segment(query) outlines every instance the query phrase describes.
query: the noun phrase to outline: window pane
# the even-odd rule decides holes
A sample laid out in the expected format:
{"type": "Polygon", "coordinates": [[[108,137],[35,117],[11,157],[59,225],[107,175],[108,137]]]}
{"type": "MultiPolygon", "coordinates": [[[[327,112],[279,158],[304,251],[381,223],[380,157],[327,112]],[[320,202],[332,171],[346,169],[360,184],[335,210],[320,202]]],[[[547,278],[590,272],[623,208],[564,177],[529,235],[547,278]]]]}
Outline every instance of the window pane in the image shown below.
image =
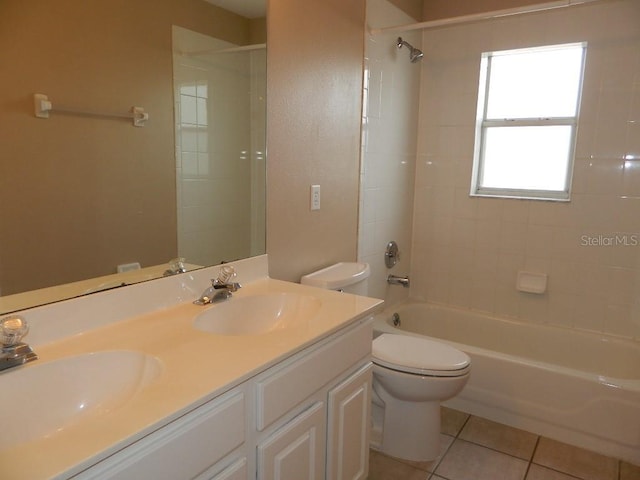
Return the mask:
{"type": "Polygon", "coordinates": [[[491,56],[487,111],[486,118],[491,119],[518,118],[569,117],[576,115],[582,65],[583,46],[575,46],[544,49],[502,52],[491,56]]]}
{"type": "Polygon", "coordinates": [[[565,189],[571,144],[571,126],[533,126],[531,127],[493,127],[485,129],[484,160],[479,188],[496,188],[562,191],[565,189]]]}

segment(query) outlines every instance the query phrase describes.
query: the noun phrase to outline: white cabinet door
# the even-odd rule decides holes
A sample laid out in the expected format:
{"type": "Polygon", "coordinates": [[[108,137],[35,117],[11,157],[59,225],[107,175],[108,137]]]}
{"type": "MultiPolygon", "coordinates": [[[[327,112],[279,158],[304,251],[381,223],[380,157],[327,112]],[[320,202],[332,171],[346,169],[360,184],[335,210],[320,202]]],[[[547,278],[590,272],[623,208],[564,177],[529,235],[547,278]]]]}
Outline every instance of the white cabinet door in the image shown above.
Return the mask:
{"type": "Polygon", "coordinates": [[[325,469],[325,403],[319,401],[287,423],[258,446],[258,480],[323,480],[325,469]]]}
{"type": "Polygon", "coordinates": [[[329,392],[328,403],[327,463],[327,478],[333,480],[363,480],[367,478],[368,472],[370,414],[372,371],[372,364],[368,363],[329,392]]]}

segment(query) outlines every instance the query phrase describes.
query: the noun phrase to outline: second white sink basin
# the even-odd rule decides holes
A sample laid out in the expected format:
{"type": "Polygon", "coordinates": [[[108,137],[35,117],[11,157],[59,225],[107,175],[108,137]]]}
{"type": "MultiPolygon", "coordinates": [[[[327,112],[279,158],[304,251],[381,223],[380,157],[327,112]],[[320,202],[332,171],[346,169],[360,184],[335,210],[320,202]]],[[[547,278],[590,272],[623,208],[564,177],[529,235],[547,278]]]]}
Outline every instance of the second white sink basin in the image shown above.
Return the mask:
{"type": "Polygon", "coordinates": [[[53,436],[90,415],[104,415],[126,404],[140,390],[151,383],[160,375],[162,367],[158,359],[139,352],[128,351],[105,351],[74,356],[45,363],[36,362],[0,373],[0,410],[2,417],[0,428],[0,450],[24,443],[53,436]]]}
{"type": "Polygon", "coordinates": [[[321,305],[320,300],[312,296],[289,293],[276,293],[236,298],[231,298],[223,303],[216,304],[196,316],[194,322],[194,327],[199,330],[220,335],[236,336],[243,335],[261,335],[278,331],[302,326],[317,312],[321,305]]]}

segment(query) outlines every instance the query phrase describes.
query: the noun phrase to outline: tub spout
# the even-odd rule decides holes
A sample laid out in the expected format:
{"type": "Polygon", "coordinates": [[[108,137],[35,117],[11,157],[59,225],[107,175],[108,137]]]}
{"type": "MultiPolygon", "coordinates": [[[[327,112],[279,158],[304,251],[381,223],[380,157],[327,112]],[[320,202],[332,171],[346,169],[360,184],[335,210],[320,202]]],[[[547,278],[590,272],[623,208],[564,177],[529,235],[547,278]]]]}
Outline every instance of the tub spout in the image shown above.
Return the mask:
{"type": "Polygon", "coordinates": [[[407,289],[410,285],[410,280],[408,276],[403,276],[389,275],[387,279],[387,282],[392,285],[401,285],[407,289]]]}

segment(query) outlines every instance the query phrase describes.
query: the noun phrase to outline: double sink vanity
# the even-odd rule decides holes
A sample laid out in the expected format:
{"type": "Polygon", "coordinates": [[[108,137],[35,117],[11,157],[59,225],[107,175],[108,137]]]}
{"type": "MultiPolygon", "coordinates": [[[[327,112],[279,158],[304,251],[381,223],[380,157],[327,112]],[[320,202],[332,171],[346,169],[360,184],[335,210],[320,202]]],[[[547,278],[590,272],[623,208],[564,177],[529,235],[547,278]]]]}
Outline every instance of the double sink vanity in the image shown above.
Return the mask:
{"type": "Polygon", "coordinates": [[[212,267],[20,312],[30,324],[30,334],[24,339],[40,357],[36,361],[0,372],[0,410],[3,424],[0,433],[0,476],[3,480],[80,479],[213,479],[218,480],[367,478],[371,372],[372,315],[382,308],[383,301],[269,279],[266,255],[234,262],[241,288],[224,301],[206,305],[193,304],[220,268],[212,267]]]}

